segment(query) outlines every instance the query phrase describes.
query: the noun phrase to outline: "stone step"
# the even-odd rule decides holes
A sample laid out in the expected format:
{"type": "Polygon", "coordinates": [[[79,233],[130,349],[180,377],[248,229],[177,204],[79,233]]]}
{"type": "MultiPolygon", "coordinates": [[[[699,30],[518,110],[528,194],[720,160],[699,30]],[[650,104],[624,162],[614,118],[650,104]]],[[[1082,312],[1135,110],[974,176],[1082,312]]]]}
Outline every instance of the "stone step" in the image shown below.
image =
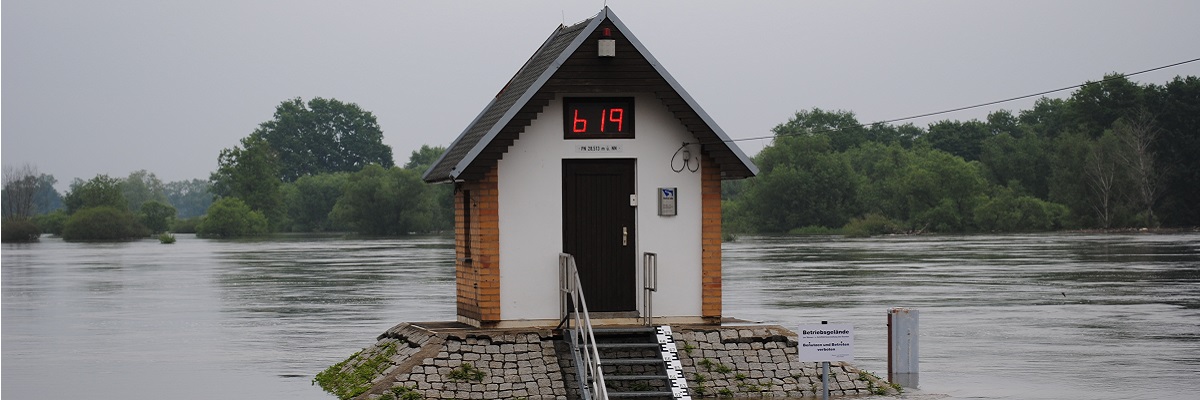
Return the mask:
{"type": "Polygon", "coordinates": [[[647,365],[662,364],[663,360],[659,358],[624,358],[622,359],[602,359],[601,365],[647,365]]]}
{"type": "Polygon", "coordinates": [[[616,381],[639,380],[661,380],[665,381],[668,379],[668,375],[624,375],[606,374],[604,378],[607,381],[616,381]]]}
{"type": "Polygon", "coordinates": [[[610,334],[615,335],[642,334],[654,334],[656,331],[654,327],[605,327],[601,328],[593,328],[593,334],[598,336],[610,334]]]}
{"type": "Polygon", "coordinates": [[[610,391],[607,395],[611,398],[629,398],[652,397],[673,397],[673,393],[669,391],[655,391],[633,392],[614,392],[610,391]]]}
{"type": "Polygon", "coordinates": [[[596,346],[599,349],[652,349],[656,350],[659,348],[659,344],[655,343],[597,343],[596,346]]]}

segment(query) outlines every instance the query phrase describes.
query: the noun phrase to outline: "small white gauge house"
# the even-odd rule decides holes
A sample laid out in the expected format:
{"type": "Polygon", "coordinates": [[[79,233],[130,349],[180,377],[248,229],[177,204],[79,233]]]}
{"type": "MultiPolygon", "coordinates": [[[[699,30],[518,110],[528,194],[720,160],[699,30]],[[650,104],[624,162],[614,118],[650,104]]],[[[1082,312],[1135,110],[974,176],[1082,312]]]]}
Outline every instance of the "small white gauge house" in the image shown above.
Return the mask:
{"type": "Polygon", "coordinates": [[[573,255],[594,322],[620,323],[647,316],[644,287],[647,279],[642,267],[645,252],[657,254],[657,289],[653,294],[652,317],[665,323],[717,322],[722,318],[721,235],[721,180],[753,177],[758,169],[617,17],[607,8],[589,20],[557,28],[425,174],[426,182],[455,185],[457,320],[479,327],[553,326],[559,319],[559,253],[573,255]]]}

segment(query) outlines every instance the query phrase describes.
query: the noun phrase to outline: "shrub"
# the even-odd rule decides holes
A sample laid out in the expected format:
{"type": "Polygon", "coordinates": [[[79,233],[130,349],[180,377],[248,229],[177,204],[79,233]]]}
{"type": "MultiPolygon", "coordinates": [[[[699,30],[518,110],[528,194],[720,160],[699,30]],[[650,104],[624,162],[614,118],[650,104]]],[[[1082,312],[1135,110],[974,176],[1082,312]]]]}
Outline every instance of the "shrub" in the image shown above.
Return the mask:
{"type": "Polygon", "coordinates": [[[53,212],[34,217],[34,220],[41,232],[61,236],[65,224],[69,217],[65,210],[60,209],[53,212]]]}
{"type": "Polygon", "coordinates": [[[146,229],[137,223],[132,213],[118,209],[112,206],[100,206],[83,209],[72,215],[65,223],[62,234],[63,239],[67,241],[103,241],[124,240],[146,236],[149,234],[146,229]]]}
{"type": "Polygon", "coordinates": [[[174,233],[197,233],[197,227],[203,220],[202,216],[195,217],[182,219],[176,219],[171,225],[170,231],[174,233]]]}
{"type": "Polygon", "coordinates": [[[37,241],[40,236],[40,231],[38,227],[32,220],[25,218],[12,218],[6,219],[2,222],[2,242],[7,243],[15,243],[32,242],[37,241]]]}
{"type": "Polygon", "coordinates": [[[975,224],[980,230],[998,232],[1033,231],[1046,231],[1061,228],[1063,222],[1066,218],[1067,208],[1060,204],[1049,202],[1029,196],[1021,196],[1008,189],[1002,189],[996,195],[981,203],[975,208],[974,215],[975,224]]]}
{"type": "Polygon", "coordinates": [[[138,212],[140,222],[153,233],[159,233],[167,231],[176,214],[176,209],[168,204],[160,201],[151,200],[142,204],[138,212]]]}
{"type": "Polygon", "coordinates": [[[256,235],[267,233],[267,219],[261,212],[251,210],[241,199],[230,197],[220,199],[211,205],[205,218],[196,228],[197,234],[202,237],[218,237],[225,238],[256,235]]]}
{"type": "Polygon", "coordinates": [[[788,231],[788,235],[830,235],[838,233],[836,230],[826,227],[814,225],[810,225],[803,227],[799,228],[795,228],[788,231]]]}
{"type": "Polygon", "coordinates": [[[858,218],[854,218],[841,229],[844,236],[851,237],[868,237],[874,235],[900,233],[904,231],[902,225],[882,215],[872,213],[858,218]]]}

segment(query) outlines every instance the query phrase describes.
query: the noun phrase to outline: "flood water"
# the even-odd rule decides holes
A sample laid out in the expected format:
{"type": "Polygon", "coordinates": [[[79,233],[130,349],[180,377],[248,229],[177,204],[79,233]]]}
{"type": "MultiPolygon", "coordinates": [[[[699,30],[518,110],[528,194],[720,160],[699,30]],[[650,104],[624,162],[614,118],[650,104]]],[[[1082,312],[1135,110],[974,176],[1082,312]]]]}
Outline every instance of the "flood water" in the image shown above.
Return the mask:
{"type": "MultiPolygon", "coordinates": [[[[965,399],[1140,399],[1195,398],[1200,380],[1200,234],[1147,234],[1107,235],[1049,234],[992,236],[932,236],[849,239],[826,237],[742,237],[724,246],[725,315],[794,327],[821,321],[855,325],[855,364],[882,375],[886,372],[886,309],[906,306],[920,311],[921,389],[906,397],[965,399]]],[[[453,320],[453,251],[451,238],[431,237],[374,240],[302,237],[247,241],[214,241],[179,235],[176,245],[160,245],[156,240],[103,244],[65,243],[53,237],[29,245],[4,244],[2,255],[2,395],[6,398],[186,399],[247,398],[332,399],[311,383],[312,375],[375,341],[374,337],[400,321],[453,320]]]]}

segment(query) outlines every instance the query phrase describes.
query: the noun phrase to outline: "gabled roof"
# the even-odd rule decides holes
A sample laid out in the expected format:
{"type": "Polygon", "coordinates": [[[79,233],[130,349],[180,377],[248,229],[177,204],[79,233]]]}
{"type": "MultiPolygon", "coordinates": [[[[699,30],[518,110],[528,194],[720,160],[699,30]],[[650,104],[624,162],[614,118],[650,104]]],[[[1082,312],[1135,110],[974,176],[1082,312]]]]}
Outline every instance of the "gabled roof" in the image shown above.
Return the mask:
{"type": "Polygon", "coordinates": [[[737,179],[755,176],[758,171],[756,166],[729,138],[632,34],[609,8],[605,7],[600,13],[589,19],[570,26],[559,26],[508,83],[426,172],[423,179],[430,183],[478,179],[498,160],[544,107],[560,93],[630,93],[653,92],[696,138],[704,153],[710,156],[718,165],[723,179],[737,179]],[[594,38],[601,27],[611,27],[613,38],[618,40],[618,57],[604,67],[597,68],[596,45],[594,38]],[[630,52],[625,43],[633,46],[637,53],[630,52]]]}

